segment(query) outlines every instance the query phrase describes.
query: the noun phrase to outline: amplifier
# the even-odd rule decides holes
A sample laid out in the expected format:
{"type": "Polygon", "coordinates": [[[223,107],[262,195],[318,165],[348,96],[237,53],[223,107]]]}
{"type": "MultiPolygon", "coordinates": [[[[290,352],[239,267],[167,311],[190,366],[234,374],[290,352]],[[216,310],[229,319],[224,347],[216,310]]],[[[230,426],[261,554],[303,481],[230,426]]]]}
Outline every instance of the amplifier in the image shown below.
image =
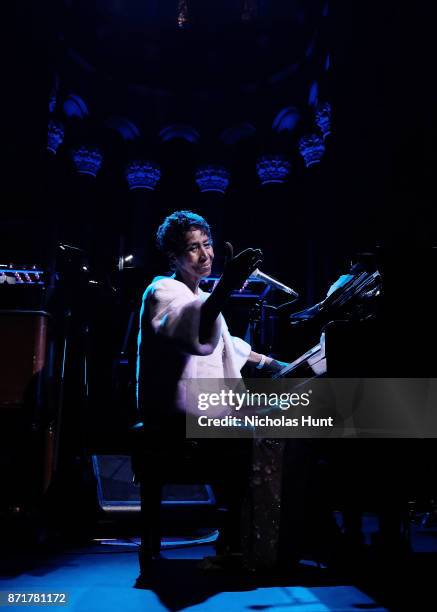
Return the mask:
{"type": "Polygon", "coordinates": [[[0,265],[0,284],[13,285],[44,285],[44,274],[43,270],[39,269],[35,266],[32,266],[28,268],[16,268],[12,266],[0,265]]]}
{"type": "MultiPolygon", "coordinates": [[[[104,511],[140,511],[140,488],[134,484],[130,457],[123,455],[93,455],[93,462],[94,472],[97,480],[99,504],[104,511]]],[[[180,484],[169,484],[164,486],[162,504],[168,506],[211,506],[215,504],[215,500],[212,489],[208,484],[201,484],[188,485],[180,484]]]]}
{"type": "Polygon", "coordinates": [[[7,309],[39,309],[43,307],[44,303],[47,284],[47,274],[38,266],[17,266],[0,264],[0,308],[7,309]]]}

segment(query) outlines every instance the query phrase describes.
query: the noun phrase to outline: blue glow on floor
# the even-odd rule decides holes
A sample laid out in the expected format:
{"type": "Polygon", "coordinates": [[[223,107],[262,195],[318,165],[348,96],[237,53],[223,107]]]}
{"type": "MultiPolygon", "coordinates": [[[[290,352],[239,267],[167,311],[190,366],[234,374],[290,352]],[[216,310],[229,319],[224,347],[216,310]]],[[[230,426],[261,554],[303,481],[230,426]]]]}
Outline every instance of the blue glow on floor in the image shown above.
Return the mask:
{"type": "Polygon", "coordinates": [[[208,576],[197,571],[195,559],[213,552],[210,546],[165,551],[164,567],[161,582],[155,591],[134,589],[133,585],[138,572],[137,557],[137,548],[125,549],[115,546],[94,545],[90,547],[44,559],[39,559],[37,565],[21,571],[19,575],[0,580],[0,591],[10,590],[16,592],[68,592],[69,604],[62,606],[49,606],[53,610],[62,610],[66,612],[104,612],[121,609],[125,612],[144,610],[151,612],[169,610],[195,610],[236,612],[246,610],[291,609],[295,612],[351,612],[361,608],[381,612],[385,610],[354,586],[291,586],[286,582],[278,586],[257,587],[232,577],[227,579],[219,576],[208,576]]]}
{"type": "Polygon", "coordinates": [[[374,601],[352,586],[320,587],[304,587],[294,586],[292,587],[281,587],[259,588],[252,591],[234,592],[223,592],[200,604],[184,608],[187,611],[207,610],[209,612],[219,612],[228,611],[289,609],[295,612],[350,612],[362,609],[370,609],[376,612],[385,612],[385,609],[376,605],[374,601]]]}

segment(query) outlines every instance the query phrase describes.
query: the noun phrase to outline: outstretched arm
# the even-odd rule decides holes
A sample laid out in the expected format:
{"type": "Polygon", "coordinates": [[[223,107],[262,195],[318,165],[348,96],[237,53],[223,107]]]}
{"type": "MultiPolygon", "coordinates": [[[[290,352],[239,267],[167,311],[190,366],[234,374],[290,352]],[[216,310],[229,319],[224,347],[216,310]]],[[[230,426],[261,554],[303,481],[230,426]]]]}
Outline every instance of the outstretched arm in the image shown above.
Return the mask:
{"type": "Polygon", "coordinates": [[[262,261],[262,252],[258,249],[248,248],[235,257],[233,257],[233,249],[231,243],[226,243],[227,256],[227,260],[223,274],[212,293],[202,305],[199,332],[199,341],[202,343],[207,341],[211,334],[213,329],[214,323],[225,305],[232,291],[240,288],[247,279],[262,261]]]}

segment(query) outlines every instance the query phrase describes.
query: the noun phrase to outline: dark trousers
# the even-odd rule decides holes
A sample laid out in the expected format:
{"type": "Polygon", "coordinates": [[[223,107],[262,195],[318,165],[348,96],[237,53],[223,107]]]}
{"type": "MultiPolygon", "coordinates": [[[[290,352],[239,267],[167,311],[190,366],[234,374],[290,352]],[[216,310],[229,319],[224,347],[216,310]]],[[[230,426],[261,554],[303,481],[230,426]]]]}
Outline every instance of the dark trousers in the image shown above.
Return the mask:
{"type": "Polygon", "coordinates": [[[248,489],[251,460],[251,440],[232,439],[228,440],[211,439],[207,440],[176,440],[167,438],[161,446],[155,443],[137,454],[135,461],[141,489],[141,532],[140,567],[145,571],[153,558],[159,555],[162,532],[161,523],[161,502],[163,485],[167,483],[207,483],[212,485],[218,510],[218,521],[222,529],[218,544],[218,553],[229,549],[233,552],[240,550],[241,540],[241,517],[242,505],[248,489]]]}

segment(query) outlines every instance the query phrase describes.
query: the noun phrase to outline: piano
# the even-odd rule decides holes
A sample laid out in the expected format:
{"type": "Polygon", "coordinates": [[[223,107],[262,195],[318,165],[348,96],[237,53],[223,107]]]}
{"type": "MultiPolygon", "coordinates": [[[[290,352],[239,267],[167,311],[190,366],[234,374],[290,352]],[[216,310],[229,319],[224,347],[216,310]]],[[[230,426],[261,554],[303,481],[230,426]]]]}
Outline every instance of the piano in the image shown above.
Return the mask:
{"type": "MultiPolygon", "coordinates": [[[[294,378],[308,380],[315,378],[435,378],[437,374],[437,322],[433,296],[437,273],[437,249],[433,248],[382,249],[374,254],[375,268],[353,268],[331,288],[325,300],[305,310],[291,314],[276,335],[292,344],[296,329],[308,329],[313,340],[315,327],[320,332],[320,339],[276,374],[275,378],[294,378]]],[[[294,478],[292,486],[283,488],[282,511],[287,517],[296,503],[296,474],[303,476],[295,467],[301,456],[314,458],[312,464],[306,460],[305,480],[315,465],[329,465],[329,496],[343,513],[345,535],[353,537],[355,528],[359,534],[362,512],[372,510],[378,513],[380,531],[377,537],[393,546],[404,541],[408,531],[407,506],[415,508],[418,499],[430,506],[436,494],[435,477],[436,471],[435,440],[412,436],[388,439],[385,435],[356,440],[361,434],[347,434],[343,439],[295,441],[286,439],[283,464],[291,466],[289,479],[294,478]]],[[[400,412],[393,415],[410,419],[404,395],[397,393],[394,400],[399,402],[400,412]]],[[[316,501],[319,506],[324,502],[323,498],[316,501]]]]}
{"type": "Polygon", "coordinates": [[[287,338],[287,342],[293,343],[296,328],[312,327],[319,330],[320,337],[319,341],[277,373],[274,378],[292,377],[309,378],[316,376],[345,377],[431,377],[436,375],[437,325],[433,304],[434,284],[437,278],[437,248],[414,249],[382,249],[354,264],[349,273],[342,276],[334,283],[323,301],[304,310],[291,314],[276,335],[287,338]]]}
{"type": "Polygon", "coordinates": [[[295,313],[290,316],[290,323],[295,325],[310,320],[319,324],[321,329],[320,342],[293,361],[276,374],[274,378],[292,377],[323,376],[328,374],[328,368],[326,356],[326,345],[327,327],[331,325],[336,321],[355,323],[373,319],[376,315],[381,295],[381,277],[378,271],[369,272],[361,271],[355,274],[344,275],[332,286],[326,298],[321,302],[307,309],[295,313]]]}

